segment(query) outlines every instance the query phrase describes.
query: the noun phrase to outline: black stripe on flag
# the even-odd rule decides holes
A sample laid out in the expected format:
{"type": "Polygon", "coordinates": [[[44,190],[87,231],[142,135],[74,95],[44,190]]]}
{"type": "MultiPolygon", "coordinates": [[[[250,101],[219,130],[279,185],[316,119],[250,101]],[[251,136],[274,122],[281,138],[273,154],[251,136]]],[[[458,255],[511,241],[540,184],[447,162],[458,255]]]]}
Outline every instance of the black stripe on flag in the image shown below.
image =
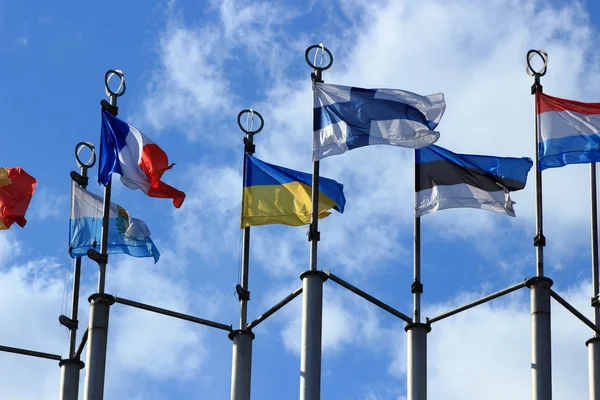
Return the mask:
{"type": "Polygon", "coordinates": [[[490,174],[480,169],[466,168],[446,160],[437,160],[435,161],[417,164],[419,169],[419,179],[417,183],[416,191],[430,189],[436,186],[449,186],[464,183],[488,192],[502,191],[504,186],[510,191],[522,190],[525,186],[525,182],[507,178],[500,178],[490,174]],[[499,182],[502,186],[498,185],[499,182]]]}

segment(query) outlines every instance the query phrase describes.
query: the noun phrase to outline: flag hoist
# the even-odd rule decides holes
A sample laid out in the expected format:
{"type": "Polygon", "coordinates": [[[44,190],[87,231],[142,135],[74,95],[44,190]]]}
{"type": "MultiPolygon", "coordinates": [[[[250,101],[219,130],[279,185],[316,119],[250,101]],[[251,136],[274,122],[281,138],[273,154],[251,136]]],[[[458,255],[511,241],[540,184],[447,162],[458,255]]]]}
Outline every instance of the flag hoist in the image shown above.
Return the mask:
{"type": "Polygon", "coordinates": [[[551,292],[552,280],[544,275],[544,256],[543,249],[546,243],[543,231],[542,192],[542,168],[540,164],[539,140],[540,136],[539,115],[539,98],[542,94],[542,86],[539,79],[547,73],[548,54],[542,50],[530,50],[527,54],[527,73],[535,79],[530,92],[534,96],[535,102],[534,124],[535,130],[535,170],[536,192],[536,235],[533,240],[536,248],[536,276],[525,282],[530,289],[531,309],[531,362],[532,384],[532,400],[552,400],[551,337],[551,292]],[[531,65],[531,60],[536,55],[542,58],[543,64],[542,68],[537,72],[531,65]]]}
{"type": "MultiPolygon", "coordinates": [[[[239,329],[232,331],[229,336],[233,343],[232,362],[231,400],[250,400],[251,386],[252,342],[255,336],[249,328],[247,319],[248,309],[247,305],[250,298],[250,293],[248,288],[249,272],[250,226],[242,223],[243,233],[241,271],[241,282],[235,287],[240,303],[240,318],[239,329]]],[[[244,155],[243,180],[246,181],[248,172],[246,157],[253,155],[255,151],[254,136],[264,128],[264,121],[261,114],[251,109],[247,109],[240,112],[237,119],[239,128],[246,134],[244,141],[244,155]],[[245,114],[247,114],[246,128],[242,127],[241,118],[245,114]],[[255,116],[259,119],[260,125],[254,130],[255,116]]],[[[242,205],[246,194],[244,188],[242,194],[242,205]]]]}

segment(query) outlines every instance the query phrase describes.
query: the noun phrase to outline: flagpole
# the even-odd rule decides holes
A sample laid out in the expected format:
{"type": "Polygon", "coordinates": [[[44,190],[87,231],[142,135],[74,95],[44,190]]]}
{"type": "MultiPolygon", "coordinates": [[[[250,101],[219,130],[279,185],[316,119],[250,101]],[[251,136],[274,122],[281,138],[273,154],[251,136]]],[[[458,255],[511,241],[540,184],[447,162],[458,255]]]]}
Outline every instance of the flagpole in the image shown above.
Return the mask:
{"type": "MultiPolygon", "coordinates": [[[[242,260],[241,283],[236,286],[236,290],[240,303],[240,328],[231,332],[228,337],[233,341],[232,364],[231,395],[231,400],[250,400],[251,386],[252,342],[255,336],[253,332],[247,327],[247,304],[250,299],[250,293],[248,289],[249,271],[250,231],[250,226],[244,226],[243,231],[242,260]]],[[[264,121],[261,115],[257,112],[250,109],[240,111],[238,115],[238,126],[247,135],[244,139],[244,152],[243,179],[245,180],[247,172],[245,159],[246,155],[252,155],[255,151],[255,146],[253,140],[254,135],[261,131],[264,125],[264,121]],[[258,116],[260,121],[260,125],[256,130],[252,130],[253,126],[247,125],[245,130],[242,126],[241,121],[242,114],[250,113],[253,125],[254,121],[254,115],[258,116]]]]}
{"type": "MultiPolygon", "coordinates": [[[[591,304],[593,308],[593,322],[596,327],[600,327],[599,280],[598,234],[597,177],[597,168],[596,163],[590,163],[590,170],[591,206],[591,244],[592,266],[592,285],[593,295],[591,304]]],[[[588,349],[589,379],[589,400],[600,400],[600,335],[595,332],[593,337],[586,342],[588,349]]]]}
{"type": "Polygon", "coordinates": [[[411,289],[413,296],[414,305],[413,310],[413,321],[404,328],[407,333],[407,400],[426,400],[427,396],[427,334],[432,329],[429,325],[421,322],[421,295],[423,291],[423,286],[421,282],[420,233],[420,219],[417,215],[419,179],[420,179],[417,163],[417,149],[414,153],[414,239],[413,246],[414,268],[414,279],[411,289]]]}
{"type": "Polygon", "coordinates": [[[531,342],[532,400],[552,400],[551,345],[551,308],[550,304],[552,280],[544,276],[544,269],[543,248],[545,244],[545,238],[543,234],[542,195],[542,174],[539,168],[539,149],[538,144],[539,132],[538,97],[542,92],[542,86],[539,78],[547,73],[548,54],[542,50],[530,50],[527,54],[527,73],[535,79],[531,91],[534,96],[535,154],[536,186],[536,235],[533,240],[536,248],[536,277],[529,279],[526,284],[530,289],[531,311],[531,342]],[[544,64],[540,71],[535,71],[531,65],[531,59],[536,55],[540,56],[544,64]]]}
{"type": "MultiPolygon", "coordinates": [[[[111,198],[111,188],[112,178],[110,178],[104,190],[104,196],[100,251],[88,250],[88,257],[97,262],[99,267],[97,292],[89,297],[90,305],[90,313],[89,318],[86,362],[87,368],[84,387],[84,400],[102,400],[104,396],[104,389],[107,341],[109,322],[109,308],[115,302],[114,297],[105,293],[106,266],[108,262],[108,228],[111,198]]],[[[102,102],[102,107],[116,116],[118,112],[117,98],[123,95],[126,89],[124,76],[121,70],[108,70],[105,76],[105,88],[110,103],[102,102]],[[109,86],[109,81],[115,75],[120,78],[119,88],[114,93],[109,86]]]]}
{"type": "MultiPolygon", "coordinates": [[[[59,365],[61,368],[61,376],[59,398],[61,400],[78,400],[80,369],[84,368],[84,363],[76,356],[79,300],[80,289],[81,257],[77,257],[74,261],[74,267],[71,314],[70,318],[62,315],[59,318],[60,323],[69,329],[69,343],[68,358],[60,361],[59,365]]],[[[77,162],[80,168],[80,173],[78,174],[74,171],[70,172],[72,178],[81,188],[86,189],[88,184],[88,169],[94,165],[96,160],[95,150],[93,144],[88,142],[80,142],[76,147],[75,154],[77,162]],[[90,158],[87,162],[83,162],[79,157],[81,152],[84,148],[88,148],[91,152],[90,158]]],[[[72,205],[74,200],[72,195],[72,205]]]]}
{"type": "MultiPolygon", "coordinates": [[[[319,173],[320,165],[319,161],[313,161],[312,190],[312,210],[311,221],[308,234],[308,239],[310,243],[310,269],[300,274],[303,284],[301,354],[300,387],[300,400],[319,400],[321,392],[321,365],[323,284],[327,277],[325,273],[317,270],[317,251],[320,234],[318,230],[319,198],[319,173]]],[[[306,62],[315,70],[311,75],[314,90],[314,84],[323,82],[322,77],[322,71],[331,67],[333,60],[331,52],[321,44],[310,46],[305,53],[306,62]],[[314,61],[312,64],[307,56],[312,49],[316,49],[314,61]],[[329,57],[329,63],[324,67],[322,66],[325,52],[329,57]],[[321,61],[320,66],[315,65],[319,49],[321,53],[321,61]]]]}

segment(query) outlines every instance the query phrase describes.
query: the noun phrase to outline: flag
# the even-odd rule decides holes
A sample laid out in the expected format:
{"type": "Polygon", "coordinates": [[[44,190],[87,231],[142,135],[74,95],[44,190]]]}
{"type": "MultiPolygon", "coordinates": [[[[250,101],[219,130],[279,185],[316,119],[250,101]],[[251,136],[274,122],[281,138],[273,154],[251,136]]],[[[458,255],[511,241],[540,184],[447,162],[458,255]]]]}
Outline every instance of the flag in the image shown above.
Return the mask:
{"type": "MultiPolygon", "coordinates": [[[[103,199],[72,183],[72,199],[70,220],[69,245],[69,254],[74,258],[86,255],[89,249],[100,251],[101,232],[103,213],[103,199]]],[[[123,207],[111,202],[109,216],[108,244],[107,249],[107,254],[126,254],[136,257],[154,257],[155,264],[161,256],[150,237],[150,231],[143,221],[130,217],[129,213],[123,207]]]]}
{"type": "Polygon", "coordinates": [[[343,153],[362,146],[384,144],[412,148],[421,148],[436,142],[439,137],[439,132],[434,131],[445,110],[445,101],[442,93],[427,96],[423,96],[403,90],[385,89],[366,89],[321,83],[316,83],[314,91],[314,123],[313,160],[317,161],[326,157],[343,153]]]}
{"type": "Polygon", "coordinates": [[[150,197],[171,198],[175,207],[179,209],[185,198],[184,193],[168,185],[160,180],[165,171],[172,168],[174,164],[169,165],[166,153],[157,145],[137,129],[102,109],[101,147],[100,152],[98,181],[106,186],[113,172],[120,174],[122,183],[130,189],[140,189],[150,197]]]}
{"type": "Polygon", "coordinates": [[[37,184],[36,180],[19,167],[14,168],[0,168],[0,230],[8,229],[15,222],[22,227],[26,226],[27,221],[25,217],[26,212],[37,184]]]}
{"type": "Polygon", "coordinates": [[[510,192],[525,188],[527,175],[533,164],[532,160],[528,158],[512,158],[476,155],[456,154],[438,146],[432,145],[425,148],[417,150],[416,160],[417,176],[416,189],[417,195],[416,216],[420,216],[448,208],[475,208],[502,213],[514,217],[513,202],[510,197],[510,192]]]}
{"type": "MultiPolygon", "coordinates": [[[[266,163],[252,156],[245,154],[245,172],[243,192],[241,226],[245,227],[272,224],[279,224],[295,226],[305,225],[310,223],[312,211],[312,175],[266,163]]],[[[345,198],[343,192],[343,185],[331,179],[319,177],[319,219],[323,218],[331,214],[327,210],[332,208],[343,214],[345,203],[345,198]]]]}
{"type": "Polygon", "coordinates": [[[537,99],[536,110],[539,117],[539,134],[538,139],[539,169],[543,170],[549,168],[560,167],[569,164],[600,162],[600,103],[586,103],[549,96],[543,93],[537,93],[537,99]]]}

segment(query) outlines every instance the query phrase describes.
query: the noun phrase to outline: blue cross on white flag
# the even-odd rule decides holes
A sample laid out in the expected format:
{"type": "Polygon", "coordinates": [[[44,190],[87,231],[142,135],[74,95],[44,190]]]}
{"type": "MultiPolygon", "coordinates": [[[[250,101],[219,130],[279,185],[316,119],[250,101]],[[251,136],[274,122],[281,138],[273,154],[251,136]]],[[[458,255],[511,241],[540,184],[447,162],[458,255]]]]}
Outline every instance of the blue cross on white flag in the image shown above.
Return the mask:
{"type": "Polygon", "coordinates": [[[442,93],[427,96],[423,96],[403,90],[385,89],[366,89],[321,83],[316,83],[314,93],[314,129],[313,160],[317,161],[326,157],[343,153],[356,148],[369,145],[384,144],[417,149],[436,143],[440,133],[434,130],[444,114],[446,104],[442,93]]]}

